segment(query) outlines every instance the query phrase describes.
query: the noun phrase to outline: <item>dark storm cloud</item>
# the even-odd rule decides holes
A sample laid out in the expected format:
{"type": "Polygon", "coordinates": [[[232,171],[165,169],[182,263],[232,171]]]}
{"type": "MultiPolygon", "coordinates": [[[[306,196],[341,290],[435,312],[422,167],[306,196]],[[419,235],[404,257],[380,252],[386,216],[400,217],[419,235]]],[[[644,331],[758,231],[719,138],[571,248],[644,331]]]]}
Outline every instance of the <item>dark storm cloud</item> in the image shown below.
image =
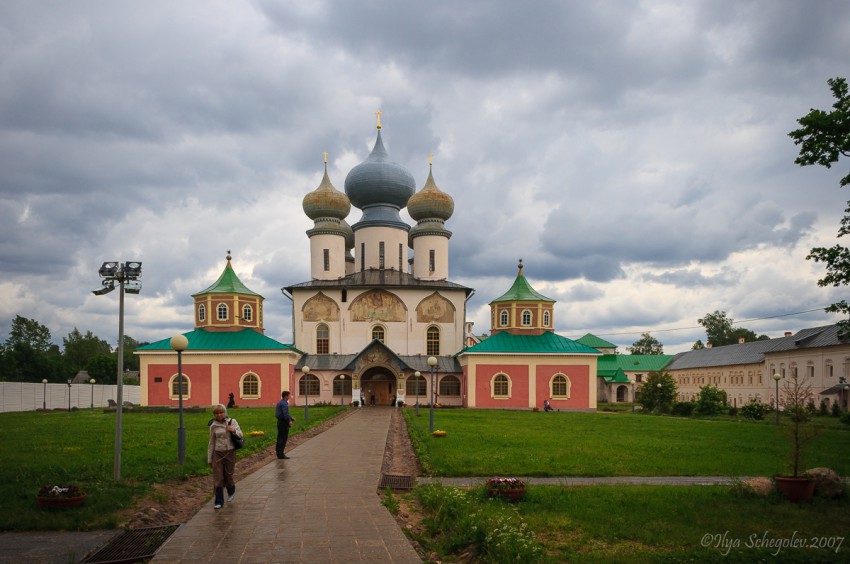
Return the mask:
{"type": "Polygon", "coordinates": [[[436,183],[456,200],[451,221],[451,278],[478,289],[468,307],[479,331],[489,329],[488,302],[508,289],[522,256],[529,279],[565,307],[579,307],[557,323],[570,335],[571,323],[648,326],[676,315],[694,317],[709,311],[723,280],[764,287],[761,292],[736,287],[722,297],[758,309],[773,300],[816,304],[829,296],[814,283],[818,272],[804,261],[805,249],[833,236],[846,198],[837,188],[838,170],[801,170],[792,163],[797,150],[785,135],[809,108],[829,106],[826,77],[848,74],[850,6],[843,2],[800,3],[795,1],[518,3],[477,1],[460,3],[304,2],[207,3],[7,2],[0,5],[0,251],[4,318],[20,313],[48,324],[60,338],[75,325],[106,337],[114,332],[114,301],[90,296],[101,260],[137,258],[145,262],[144,289],[128,312],[129,334],[151,340],[186,326],[193,293],[210,285],[222,270],[225,251],[233,248],[238,274],[267,297],[267,334],[280,339],[291,333],[290,307],[278,288],[309,278],[308,243],[300,199],[319,184],[325,150],[333,183],[341,190],[348,170],[367,156],[375,140],[375,109],[384,110],[384,141],[393,159],[409,169],[421,189],[428,174],[427,153],[433,153],[436,183]],[[740,254],[755,253],[775,269],[765,282],[755,277],[740,254]]]}

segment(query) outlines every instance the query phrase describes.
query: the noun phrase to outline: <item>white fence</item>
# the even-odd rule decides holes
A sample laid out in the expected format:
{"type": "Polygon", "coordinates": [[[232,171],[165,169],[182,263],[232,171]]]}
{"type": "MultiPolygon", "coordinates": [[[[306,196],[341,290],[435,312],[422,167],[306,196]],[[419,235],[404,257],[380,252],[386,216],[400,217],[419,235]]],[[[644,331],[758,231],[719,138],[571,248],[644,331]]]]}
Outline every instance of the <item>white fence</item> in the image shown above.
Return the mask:
{"type": "MultiPolygon", "coordinates": [[[[66,384],[50,383],[46,384],[38,383],[0,382],[0,412],[8,412],[31,411],[44,408],[49,409],[56,409],[83,408],[98,408],[107,407],[110,399],[117,402],[117,385],[83,384],[66,384]]],[[[140,385],[123,385],[122,390],[123,401],[139,405],[140,401],[140,385]]]]}

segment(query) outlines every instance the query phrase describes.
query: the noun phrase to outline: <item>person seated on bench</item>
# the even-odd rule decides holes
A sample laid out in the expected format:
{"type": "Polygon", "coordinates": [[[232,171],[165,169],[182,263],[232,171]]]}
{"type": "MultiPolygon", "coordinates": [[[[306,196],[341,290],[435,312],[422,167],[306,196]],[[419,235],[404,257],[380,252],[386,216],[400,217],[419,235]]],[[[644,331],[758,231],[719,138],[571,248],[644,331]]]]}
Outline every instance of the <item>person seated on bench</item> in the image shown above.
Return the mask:
{"type": "Polygon", "coordinates": [[[548,412],[553,411],[553,408],[552,408],[548,399],[544,400],[544,412],[548,412]]]}

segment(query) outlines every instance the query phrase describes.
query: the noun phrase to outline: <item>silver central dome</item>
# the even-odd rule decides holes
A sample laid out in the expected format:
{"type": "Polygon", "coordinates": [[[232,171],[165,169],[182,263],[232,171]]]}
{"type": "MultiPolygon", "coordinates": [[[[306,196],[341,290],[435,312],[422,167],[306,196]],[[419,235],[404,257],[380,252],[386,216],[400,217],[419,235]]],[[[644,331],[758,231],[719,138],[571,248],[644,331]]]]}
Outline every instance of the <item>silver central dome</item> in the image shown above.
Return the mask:
{"type": "Polygon", "coordinates": [[[375,146],[366,160],[352,169],[345,178],[345,192],[352,204],[363,211],[363,216],[357,225],[370,224],[378,224],[403,226],[410,229],[401,219],[398,212],[407,205],[408,200],[415,192],[415,180],[405,168],[391,160],[382,142],[381,133],[379,129],[375,146]]]}

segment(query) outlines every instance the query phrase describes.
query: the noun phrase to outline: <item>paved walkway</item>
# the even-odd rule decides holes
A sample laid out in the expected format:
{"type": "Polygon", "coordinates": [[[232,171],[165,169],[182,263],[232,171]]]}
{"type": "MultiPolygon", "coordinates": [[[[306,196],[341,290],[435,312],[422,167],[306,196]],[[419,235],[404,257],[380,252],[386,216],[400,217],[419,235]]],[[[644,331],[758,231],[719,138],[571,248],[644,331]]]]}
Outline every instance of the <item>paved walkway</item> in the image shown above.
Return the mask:
{"type": "Polygon", "coordinates": [[[331,428],[287,453],[289,460],[276,460],[238,482],[235,500],[216,511],[211,501],[167,541],[154,558],[153,562],[358,562],[422,562],[417,554],[376,494],[391,417],[390,409],[361,409],[331,428]]]}

